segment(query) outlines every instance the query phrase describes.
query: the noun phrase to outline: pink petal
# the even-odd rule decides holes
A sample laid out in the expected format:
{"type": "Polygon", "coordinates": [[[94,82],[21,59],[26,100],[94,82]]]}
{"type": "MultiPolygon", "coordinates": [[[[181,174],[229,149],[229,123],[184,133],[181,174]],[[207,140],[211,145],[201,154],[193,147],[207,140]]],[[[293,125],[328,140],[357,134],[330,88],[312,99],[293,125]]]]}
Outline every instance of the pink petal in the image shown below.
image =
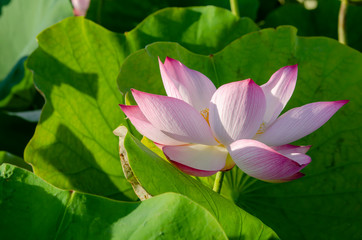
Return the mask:
{"type": "Polygon", "coordinates": [[[287,103],[292,95],[296,84],[298,69],[297,64],[292,66],[287,66],[280,69],[272,75],[268,82],[261,86],[265,95],[266,101],[266,110],[263,121],[267,127],[276,119],[284,108],[287,103]]]}
{"type": "Polygon", "coordinates": [[[193,169],[206,171],[213,172],[221,170],[225,165],[226,159],[228,152],[225,147],[215,146],[211,146],[199,144],[191,144],[193,145],[173,146],[164,146],[162,149],[165,155],[170,161],[178,163],[193,169]]]}
{"type": "Polygon", "coordinates": [[[171,58],[166,57],[164,65],[159,58],[159,65],[162,78],[165,89],[168,96],[180,99],[192,105],[195,109],[199,111],[203,110],[208,107],[210,101],[213,94],[216,90],[214,85],[206,76],[199,72],[188,68],[180,62],[171,58]]]}
{"type": "Polygon", "coordinates": [[[287,144],[285,145],[277,146],[271,147],[271,148],[280,153],[284,155],[286,154],[295,153],[302,153],[304,154],[308,152],[311,147],[311,145],[305,146],[298,146],[287,144]]]}
{"type": "Polygon", "coordinates": [[[310,156],[304,155],[304,158],[298,156],[296,159],[287,157],[281,154],[264,144],[255,140],[247,139],[243,139],[232,143],[229,148],[229,153],[238,167],[247,174],[251,176],[262,180],[269,181],[283,180],[288,179],[297,173],[308,164],[311,162],[310,156]]]}
{"type": "Polygon", "coordinates": [[[281,183],[290,181],[298,179],[306,175],[300,172],[297,172],[297,173],[293,175],[286,178],[281,179],[277,180],[268,180],[267,182],[277,183],[281,183]]]}
{"type": "Polygon", "coordinates": [[[257,140],[269,145],[273,146],[282,145],[295,141],[311,133],[316,130],[329,120],[342,106],[348,102],[346,99],[341,101],[327,102],[318,102],[305,105],[304,106],[292,109],[285,113],[280,117],[262,134],[257,135],[256,138],[257,140]]]}
{"type": "Polygon", "coordinates": [[[185,144],[185,143],[175,140],[168,136],[160,130],[152,125],[143,114],[138,106],[134,106],[120,105],[120,106],[122,110],[130,120],[137,130],[143,135],[155,142],[159,144],[172,145],[180,145],[185,144]]]}
{"type": "Polygon", "coordinates": [[[309,156],[304,154],[310,149],[311,146],[298,146],[287,144],[285,145],[270,147],[274,150],[288,158],[292,159],[293,160],[302,165],[303,164],[308,164],[311,160],[309,156]]]}
{"type": "Polygon", "coordinates": [[[265,111],[265,97],[261,88],[250,79],[226,84],[217,89],[212,98],[209,109],[210,109],[209,116],[210,125],[216,137],[222,144],[227,145],[239,139],[252,138],[260,127],[265,111]]]}
{"type": "Polygon", "coordinates": [[[140,109],[149,122],[155,127],[171,138],[184,143],[197,143],[209,145],[214,145],[218,144],[215,140],[208,124],[201,114],[188,104],[181,100],[175,98],[141,92],[133,89],[132,90],[133,95],[140,109]]]}
{"type": "Polygon", "coordinates": [[[193,168],[187,166],[171,160],[170,162],[176,167],[183,172],[189,175],[200,177],[205,177],[213,175],[219,171],[206,171],[193,168]]]}
{"type": "Polygon", "coordinates": [[[290,159],[291,159],[301,165],[305,165],[310,163],[311,162],[311,158],[307,155],[302,153],[291,153],[287,154],[281,154],[284,156],[290,159]]]}

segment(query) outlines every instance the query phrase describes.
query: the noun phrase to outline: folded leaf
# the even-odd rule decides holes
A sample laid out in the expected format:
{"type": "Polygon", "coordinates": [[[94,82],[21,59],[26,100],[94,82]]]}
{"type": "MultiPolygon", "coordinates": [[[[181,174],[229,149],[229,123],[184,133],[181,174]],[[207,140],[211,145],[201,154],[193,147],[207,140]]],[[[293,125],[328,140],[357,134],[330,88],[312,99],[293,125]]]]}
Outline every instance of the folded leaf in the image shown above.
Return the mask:
{"type": "Polygon", "coordinates": [[[188,175],[184,174],[160,157],[151,151],[138,140],[130,134],[123,125],[115,130],[115,134],[119,136],[120,144],[120,153],[123,165],[128,171],[132,171],[132,177],[139,182],[133,182],[133,188],[141,188],[149,194],[153,196],[168,192],[174,192],[183,194],[204,207],[216,217],[225,231],[229,239],[237,238],[250,239],[278,239],[277,235],[267,226],[258,219],[235,205],[230,201],[224,198],[188,175]]]}

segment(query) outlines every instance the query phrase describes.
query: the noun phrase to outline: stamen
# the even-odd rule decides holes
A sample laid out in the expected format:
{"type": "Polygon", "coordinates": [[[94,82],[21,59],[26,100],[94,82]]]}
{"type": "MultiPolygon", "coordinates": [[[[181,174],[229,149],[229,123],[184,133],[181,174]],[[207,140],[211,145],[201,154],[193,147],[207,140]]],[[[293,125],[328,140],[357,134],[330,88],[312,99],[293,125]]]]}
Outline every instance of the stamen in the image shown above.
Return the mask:
{"type": "Polygon", "coordinates": [[[265,131],[265,123],[263,122],[260,126],[256,134],[257,135],[263,134],[265,131]]]}
{"type": "Polygon", "coordinates": [[[200,110],[201,115],[202,115],[209,125],[210,125],[209,120],[209,108],[207,108],[203,109],[201,112],[200,110]]]}
{"type": "MultiPolygon", "coordinates": [[[[209,108],[206,108],[201,111],[200,112],[200,113],[204,118],[210,127],[209,118],[209,108]]],[[[220,144],[220,146],[224,147],[216,137],[213,138],[220,144]]]]}

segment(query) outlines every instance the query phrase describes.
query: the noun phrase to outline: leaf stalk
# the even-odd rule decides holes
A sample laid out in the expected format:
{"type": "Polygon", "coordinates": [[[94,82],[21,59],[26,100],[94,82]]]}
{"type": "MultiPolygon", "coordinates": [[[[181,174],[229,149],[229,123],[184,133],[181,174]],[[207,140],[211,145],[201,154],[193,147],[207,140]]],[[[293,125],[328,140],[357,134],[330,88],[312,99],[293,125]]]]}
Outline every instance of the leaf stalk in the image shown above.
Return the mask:
{"type": "Polygon", "coordinates": [[[213,191],[217,192],[218,193],[222,192],[221,191],[224,175],[225,172],[221,171],[219,171],[216,175],[215,181],[214,182],[213,191]]]}
{"type": "Polygon", "coordinates": [[[238,4],[238,0],[230,0],[230,3],[231,11],[235,16],[240,17],[239,7],[238,4]]]}
{"type": "Polygon", "coordinates": [[[347,41],[345,25],[347,11],[348,5],[348,0],[341,0],[341,2],[338,19],[338,41],[343,44],[347,45],[347,41]]]}

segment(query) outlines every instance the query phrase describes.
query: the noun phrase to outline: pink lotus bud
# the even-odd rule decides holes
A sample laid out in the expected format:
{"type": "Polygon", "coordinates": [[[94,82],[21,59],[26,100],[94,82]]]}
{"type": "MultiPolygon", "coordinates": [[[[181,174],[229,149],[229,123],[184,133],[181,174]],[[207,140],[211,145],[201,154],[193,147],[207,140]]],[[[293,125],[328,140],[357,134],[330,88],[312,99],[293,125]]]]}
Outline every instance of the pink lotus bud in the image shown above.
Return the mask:
{"type": "Polygon", "coordinates": [[[73,7],[74,7],[73,11],[75,16],[85,16],[90,4],[90,0],[72,0],[73,7]]]}

